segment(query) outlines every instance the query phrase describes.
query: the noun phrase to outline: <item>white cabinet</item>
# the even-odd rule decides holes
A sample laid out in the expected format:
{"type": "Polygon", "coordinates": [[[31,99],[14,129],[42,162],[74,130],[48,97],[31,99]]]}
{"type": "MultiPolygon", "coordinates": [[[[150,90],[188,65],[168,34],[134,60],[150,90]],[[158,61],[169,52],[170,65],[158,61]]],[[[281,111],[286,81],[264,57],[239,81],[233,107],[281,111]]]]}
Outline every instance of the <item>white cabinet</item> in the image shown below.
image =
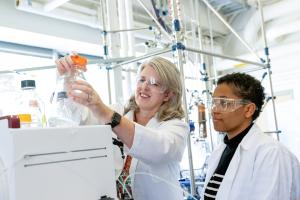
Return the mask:
{"type": "Polygon", "coordinates": [[[7,128],[7,120],[0,120],[0,200],[96,200],[105,195],[109,197],[116,198],[115,176],[115,171],[112,146],[112,132],[109,126],[86,126],[67,128],[43,128],[11,129],[7,128]]]}

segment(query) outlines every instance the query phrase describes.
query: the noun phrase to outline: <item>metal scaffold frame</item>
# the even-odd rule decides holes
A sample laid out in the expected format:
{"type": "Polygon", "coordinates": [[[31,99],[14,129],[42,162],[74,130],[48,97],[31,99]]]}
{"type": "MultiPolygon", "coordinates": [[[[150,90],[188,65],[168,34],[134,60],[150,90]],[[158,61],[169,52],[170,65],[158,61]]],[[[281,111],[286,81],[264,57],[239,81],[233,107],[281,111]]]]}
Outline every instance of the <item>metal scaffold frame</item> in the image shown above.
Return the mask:
{"type": "MultiPolygon", "coordinates": [[[[170,0],[172,11],[173,37],[170,36],[156,19],[147,8],[141,0],[137,0],[140,5],[144,8],[147,13],[154,21],[160,30],[168,39],[172,41],[172,45],[171,49],[166,49],[154,52],[138,57],[133,58],[123,62],[110,66],[109,69],[113,69],[154,56],[159,55],[173,51],[176,55],[177,65],[181,73],[181,77],[183,81],[183,88],[185,88],[184,79],[185,81],[183,62],[183,57],[184,51],[187,51],[209,56],[222,58],[258,66],[260,67],[255,70],[267,69],[268,71],[270,88],[271,88],[271,96],[273,97],[274,95],[271,76],[269,52],[267,44],[266,36],[264,26],[264,21],[263,12],[260,0],[257,0],[261,17],[261,23],[262,35],[264,43],[265,49],[265,59],[262,59],[250,46],[226,21],[211,5],[207,0],[202,0],[205,4],[224,24],[237,38],[249,51],[249,52],[257,58],[260,62],[253,61],[216,53],[203,50],[201,42],[200,49],[197,49],[186,46],[184,46],[183,42],[180,36],[182,32],[180,21],[178,17],[180,9],[176,6],[180,6],[179,0],[170,0]]],[[[191,193],[194,197],[196,195],[195,191],[195,179],[194,174],[193,161],[191,149],[191,145],[190,136],[188,138],[188,147],[190,171],[191,187],[191,193]]],[[[218,77],[208,77],[206,66],[203,55],[201,59],[204,76],[203,80],[206,82],[206,88],[208,91],[208,86],[207,82],[210,80],[214,80],[218,77]]],[[[272,104],[276,131],[270,131],[277,134],[277,138],[279,141],[279,133],[276,114],[275,103],[272,97],[272,104]]],[[[189,122],[187,111],[186,93],[184,89],[183,96],[183,102],[186,114],[185,119],[186,122],[189,122]]],[[[211,146],[213,146],[212,138],[211,140],[211,146]]],[[[207,98],[209,98],[209,94],[207,92],[207,98]]],[[[117,30],[116,33],[123,30],[117,30]]],[[[201,39],[199,36],[199,42],[201,39]]],[[[210,138],[212,133],[210,132],[210,138]]]]}
{"type": "MultiPolygon", "coordinates": [[[[183,63],[185,51],[196,53],[201,55],[202,78],[205,82],[205,86],[207,91],[210,91],[208,81],[217,79],[217,76],[213,77],[208,77],[207,68],[203,55],[231,60],[258,66],[256,70],[267,69],[269,80],[273,112],[274,114],[275,131],[269,131],[276,134],[278,141],[279,139],[279,133],[281,132],[278,128],[274,95],[271,72],[271,67],[269,53],[264,24],[264,20],[263,9],[260,0],[257,1],[261,19],[261,30],[264,46],[265,59],[260,58],[257,54],[250,46],[247,42],[242,39],[242,38],[211,5],[207,0],[201,0],[207,6],[208,10],[212,11],[237,38],[249,51],[252,54],[259,60],[257,61],[253,61],[216,53],[204,50],[201,38],[201,29],[198,24],[199,37],[198,35],[200,48],[198,49],[183,45],[185,44],[181,36],[185,33],[181,26],[181,22],[179,18],[180,14],[180,0],[170,0],[173,29],[172,35],[170,35],[152,14],[141,0],[136,0],[142,7],[145,11],[154,21],[160,31],[172,44],[170,48],[167,48],[153,52],[137,57],[129,57],[129,59],[125,59],[109,58],[109,41],[108,34],[149,29],[149,30],[153,29],[149,27],[114,30],[107,30],[106,17],[107,19],[106,0],[100,0],[100,4],[101,8],[103,29],[102,33],[103,39],[104,60],[99,61],[98,63],[108,63],[106,68],[107,72],[109,99],[109,103],[112,103],[110,79],[110,71],[131,63],[133,63],[150,57],[167,53],[173,52],[176,58],[176,63],[181,73],[182,83],[184,89],[183,92],[183,103],[186,115],[185,120],[188,124],[189,120],[187,109],[185,78],[184,63],[183,63]]],[[[189,156],[189,162],[191,185],[191,193],[194,197],[196,194],[192,152],[191,149],[191,140],[189,134],[187,145],[189,156]]],[[[211,147],[213,147],[212,134],[212,130],[210,133],[211,147]]],[[[52,68],[52,66],[38,68],[43,69],[52,68]]],[[[37,70],[32,68],[23,71],[37,70]]],[[[0,70],[0,73],[8,73],[12,71],[2,72],[0,70]]],[[[209,99],[209,93],[207,92],[207,99],[209,99]]],[[[21,69],[14,71],[22,71],[21,69]]],[[[110,41],[111,44],[114,41],[110,41]]]]}

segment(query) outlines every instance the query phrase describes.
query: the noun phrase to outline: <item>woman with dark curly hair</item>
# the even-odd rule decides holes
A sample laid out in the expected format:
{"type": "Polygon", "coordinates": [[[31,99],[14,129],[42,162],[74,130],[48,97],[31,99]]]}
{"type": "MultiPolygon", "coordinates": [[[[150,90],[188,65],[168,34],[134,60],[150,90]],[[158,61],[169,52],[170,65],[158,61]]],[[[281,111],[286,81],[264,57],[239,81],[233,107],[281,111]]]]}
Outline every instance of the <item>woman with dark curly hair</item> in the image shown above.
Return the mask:
{"type": "Polygon", "coordinates": [[[208,165],[208,171],[204,188],[203,200],[249,200],[300,200],[300,164],[296,157],[291,153],[281,144],[268,135],[264,134],[254,122],[260,114],[265,98],[264,89],[259,81],[249,75],[242,73],[233,73],[220,78],[214,91],[211,104],[212,114],[212,118],[215,130],[226,134],[219,148],[214,151],[211,156],[208,165]]]}

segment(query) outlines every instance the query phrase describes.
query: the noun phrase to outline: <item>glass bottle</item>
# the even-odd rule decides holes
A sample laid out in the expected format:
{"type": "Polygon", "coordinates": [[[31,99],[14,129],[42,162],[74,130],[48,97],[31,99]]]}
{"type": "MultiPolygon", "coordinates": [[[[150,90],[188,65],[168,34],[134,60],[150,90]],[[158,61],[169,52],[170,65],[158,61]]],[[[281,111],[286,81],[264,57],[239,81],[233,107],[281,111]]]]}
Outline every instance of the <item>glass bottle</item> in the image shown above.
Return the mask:
{"type": "Polygon", "coordinates": [[[42,127],[45,125],[44,110],[44,105],[41,99],[36,92],[36,87],[35,80],[22,80],[21,83],[21,93],[18,99],[19,103],[18,104],[17,114],[19,115],[21,126],[21,128],[28,127],[42,127]]]}
{"type": "Polygon", "coordinates": [[[86,69],[87,60],[83,57],[76,55],[71,56],[74,66],[71,70],[64,74],[57,77],[56,89],[51,98],[51,109],[50,114],[48,118],[48,122],[50,127],[54,127],[73,126],[79,125],[81,121],[85,119],[87,115],[87,107],[75,102],[70,98],[68,96],[68,92],[70,91],[70,87],[73,81],[82,79],[84,81],[84,77],[83,73],[86,69]]]}

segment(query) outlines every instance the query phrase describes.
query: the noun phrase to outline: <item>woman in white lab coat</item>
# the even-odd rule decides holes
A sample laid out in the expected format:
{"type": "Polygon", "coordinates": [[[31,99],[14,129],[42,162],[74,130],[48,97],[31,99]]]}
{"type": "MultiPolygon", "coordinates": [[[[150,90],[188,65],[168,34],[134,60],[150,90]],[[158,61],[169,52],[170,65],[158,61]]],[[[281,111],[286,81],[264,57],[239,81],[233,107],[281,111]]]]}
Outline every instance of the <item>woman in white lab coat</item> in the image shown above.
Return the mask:
{"type": "MultiPolygon", "coordinates": [[[[182,89],[180,74],[175,65],[167,60],[160,57],[155,57],[143,63],[139,69],[135,93],[130,100],[128,105],[125,109],[125,115],[121,116],[116,112],[102,102],[101,98],[95,91],[89,83],[82,81],[77,81],[72,85],[72,89],[69,94],[75,101],[87,106],[100,124],[110,124],[113,131],[117,136],[125,145],[125,149],[127,154],[133,157],[129,166],[129,173],[132,175],[131,180],[132,197],[136,200],[182,200],[183,196],[178,182],[179,174],[179,166],[186,144],[186,139],[188,135],[188,127],[186,123],[182,121],[184,114],[182,107],[182,89]],[[74,90],[81,90],[83,93],[74,92],[74,90]]],[[[56,61],[59,73],[62,74],[72,69],[73,65],[72,60],[67,56],[56,61]]]]}
{"type": "Polygon", "coordinates": [[[212,154],[208,163],[208,170],[203,193],[202,199],[207,200],[217,199],[218,200],[300,200],[300,167],[298,159],[282,145],[271,137],[262,132],[258,126],[253,121],[258,117],[262,107],[265,96],[264,90],[259,81],[248,75],[241,73],[233,73],[220,78],[213,94],[212,101],[212,117],[215,130],[226,134],[224,141],[212,154]]]}

